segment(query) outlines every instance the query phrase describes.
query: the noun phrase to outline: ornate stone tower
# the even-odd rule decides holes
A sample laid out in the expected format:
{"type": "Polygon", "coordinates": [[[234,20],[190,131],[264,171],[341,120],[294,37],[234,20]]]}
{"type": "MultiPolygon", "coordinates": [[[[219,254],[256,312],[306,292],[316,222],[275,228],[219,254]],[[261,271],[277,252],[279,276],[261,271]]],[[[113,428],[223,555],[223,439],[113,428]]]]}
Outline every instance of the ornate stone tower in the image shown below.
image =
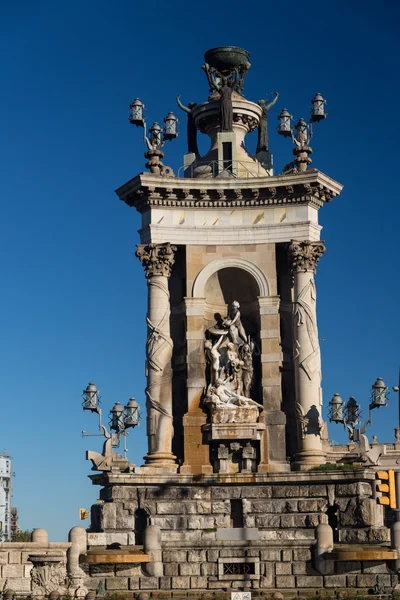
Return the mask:
{"type": "MultiPolygon", "coordinates": [[[[103,454],[87,453],[93,465],[92,483],[102,486],[100,504],[93,506],[88,561],[107,564],[89,566],[88,586],[106,583],[106,590],[199,590],[280,589],[291,598],[294,588],[313,589],[373,586],[376,575],[356,575],[347,553],[334,552],[334,539],[343,543],[388,542],[388,531],[383,525],[383,511],[373,498],[374,471],[366,469],[303,472],[334,458],[322,418],[321,365],[316,316],[315,269],[326,248],[320,240],[319,209],[341,191],[341,185],[310,166],[312,124],[324,118],[324,100],[319,93],[314,98],[310,125],[301,118],[292,130],[290,113],[284,108],[279,115],[279,132],[293,140],[295,158],[280,175],[274,175],[268,143],[268,114],[279,97],[254,103],[244,97],[244,80],[249,67],[247,51],[224,46],[207,52],[205,67],[211,95],[202,103],[178,104],[187,114],[188,152],[177,178],[163,162],[163,141],[176,137],[176,116],[167,114],[164,133],[156,122],[145,136],[149,172],[141,173],[117,190],[118,197],[141,213],[140,243],[136,253],[144,268],[148,289],[146,391],[148,450],[143,466],[136,467],[113,451],[122,430],[137,423],[137,403],[132,399],[124,410],[118,402],[113,409],[112,434],[107,433],[103,454]],[[199,130],[210,137],[210,149],[204,157],[198,154],[197,137],[199,130]],[[258,128],[258,146],[253,156],[245,145],[245,135],[258,128]],[[346,560],[335,573],[335,560],[346,560]]],[[[96,387],[91,383],[86,390],[84,409],[99,413],[96,387]]],[[[145,127],[140,99],[132,103],[131,123],[145,127]]],[[[361,548],[357,560],[370,560],[361,548]]],[[[382,557],[398,557],[385,551],[382,557]]]]}
{"type": "MultiPolygon", "coordinates": [[[[150,448],[140,472],[167,471],[188,474],[279,472],[322,464],[325,460],[324,442],[325,428],[322,418],[321,369],[316,314],[315,268],[325,249],[319,238],[318,210],[341,191],[341,185],[316,169],[308,169],[310,149],[306,126],[294,137],[289,123],[296,159],[281,175],[274,175],[268,144],[268,111],[276,101],[255,103],[246,99],[243,90],[249,56],[243,49],[224,47],[206,52],[204,69],[211,90],[206,102],[184,106],[178,97],[178,105],[187,113],[188,150],[180,178],[161,163],[163,138],[158,124],[153,125],[146,155],[151,172],[140,174],[117,190],[119,198],[142,213],[142,224],[137,255],[142,262],[148,283],[147,398],[147,431],[150,448]],[[245,135],[257,128],[258,132],[257,152],[253,156],[245,146],[245,135]],[[198,154],[197,132],[210,136],[210,149],[204,157],[198,154]]],[[[132,123],[143,126],[141,102],[137,99],[132,105],[132,123]]],[[[173,138],[177,120],[170,113],[163,139],[173,138]]],[[[287,135],[287,120],[285,110],[281,114],[281,132],[287,135]]],[[[322,96],[322,102],[313,110],[324,117],[322,96]]]]}

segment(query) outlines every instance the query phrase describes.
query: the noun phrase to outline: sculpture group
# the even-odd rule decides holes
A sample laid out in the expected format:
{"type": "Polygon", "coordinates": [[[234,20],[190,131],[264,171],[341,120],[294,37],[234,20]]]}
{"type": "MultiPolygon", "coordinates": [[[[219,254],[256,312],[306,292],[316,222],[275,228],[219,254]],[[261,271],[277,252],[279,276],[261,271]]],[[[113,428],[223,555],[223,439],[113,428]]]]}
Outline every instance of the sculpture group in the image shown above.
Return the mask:
{"type": "Polygon", "coordinates": [[[211,412],[212,421],[216,417],[221,422],[221,409],[225,414],[224,421],[232,422],[242,415],[236,409],[254,407],[261,408],[261,406],[250,397],[253,381],[253,356],[254,344],[247,335],[241,320],[240,306],[237,301],[232,301],[228,316],[224,319],[220,318],[215,325],[209,328],[206,333],[207,338],[204,343],[207,366],[207,386],[205,396],[205,403],[211,412]]]}

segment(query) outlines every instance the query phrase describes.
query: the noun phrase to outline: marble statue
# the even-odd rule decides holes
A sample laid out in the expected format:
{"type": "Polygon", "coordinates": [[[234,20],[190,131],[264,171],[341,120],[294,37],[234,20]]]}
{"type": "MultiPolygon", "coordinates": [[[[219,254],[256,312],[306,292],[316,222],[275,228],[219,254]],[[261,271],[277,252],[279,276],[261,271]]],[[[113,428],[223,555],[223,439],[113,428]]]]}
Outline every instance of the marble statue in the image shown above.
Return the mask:
{"type": "Polygon", "coordinates": [[[247,335],[242,323],[239,302],[233,300],[226,318],[218,318],[216,324],[207,330],[204,345],[206,361],[209,366],[207,386],[205,393],[205,403],[210,410],[213,422],[248,422],[257,420],[260,405],[251,398],[251,392],[253,381],[253,356],[254,344],[247,335]],[[250,412],[239,414],[244,408],[248,409],[253,408],[250,412]],[[222,417],[220,409],[224,409],[222,417]],[[226,410],[230,410],[229,416],[226,410]]]}

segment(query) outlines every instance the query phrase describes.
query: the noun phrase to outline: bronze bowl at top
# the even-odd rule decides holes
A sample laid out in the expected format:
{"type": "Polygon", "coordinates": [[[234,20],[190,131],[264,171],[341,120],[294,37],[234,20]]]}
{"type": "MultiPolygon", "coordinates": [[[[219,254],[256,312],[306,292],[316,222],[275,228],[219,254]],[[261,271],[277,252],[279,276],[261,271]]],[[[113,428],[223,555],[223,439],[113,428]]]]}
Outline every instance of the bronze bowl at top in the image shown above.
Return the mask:
{"type": "Polygon", "coordinates": [[[220,71],[227,71],[236,68],[245,66],[249,61],[250,56],[249,52],[244,49],[232,46],[223,46],[208,50],[204,56],[206,63],[220,71]]]}

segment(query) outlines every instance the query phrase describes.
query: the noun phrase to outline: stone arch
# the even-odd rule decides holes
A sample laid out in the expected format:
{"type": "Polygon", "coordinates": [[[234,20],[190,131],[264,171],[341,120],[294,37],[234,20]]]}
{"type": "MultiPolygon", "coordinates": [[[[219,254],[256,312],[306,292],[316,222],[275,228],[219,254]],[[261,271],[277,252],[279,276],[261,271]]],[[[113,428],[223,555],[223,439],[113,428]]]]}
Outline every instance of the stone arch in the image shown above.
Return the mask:
{"type": "Polygon", "coordinates": [[[241,269],[251,274],[257,283],[259,290],[259,295],[263,297],[270,295],[270,288],[269,283],[263,271],[258,266],[246,259],[239,257],[224,257],[213,261],[204,267],[202,270],[197,276],[193,285],[192,297],[197,298],[204,298],[207,281],[215,273],[223,269],[230,268],[234,268],[241,269]]]}

